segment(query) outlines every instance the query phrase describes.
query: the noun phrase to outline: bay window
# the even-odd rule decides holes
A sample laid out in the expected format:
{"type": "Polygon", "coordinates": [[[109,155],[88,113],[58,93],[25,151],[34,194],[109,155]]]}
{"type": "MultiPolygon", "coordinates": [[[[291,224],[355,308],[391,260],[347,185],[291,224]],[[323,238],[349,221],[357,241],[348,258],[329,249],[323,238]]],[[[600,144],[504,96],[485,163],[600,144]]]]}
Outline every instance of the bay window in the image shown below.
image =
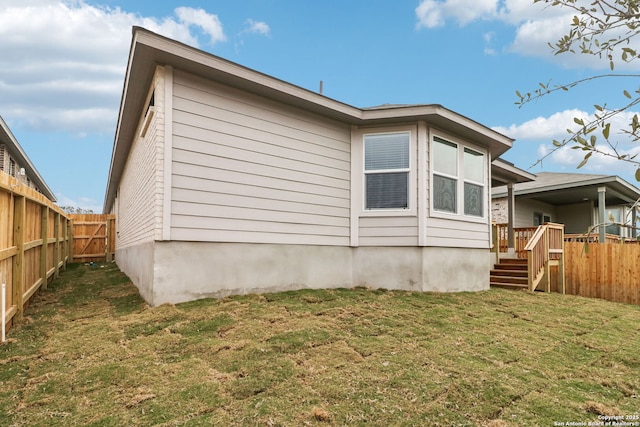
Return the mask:
{"type": "Polygon", "coordinates": [[[457,143],[438,137],[434,137],[432,143],[432,204],[434,212],[441,212],[447,214],[454,214],[480,218],[485,218],[485,179],[487,166],[484,153],[457,143]]]}

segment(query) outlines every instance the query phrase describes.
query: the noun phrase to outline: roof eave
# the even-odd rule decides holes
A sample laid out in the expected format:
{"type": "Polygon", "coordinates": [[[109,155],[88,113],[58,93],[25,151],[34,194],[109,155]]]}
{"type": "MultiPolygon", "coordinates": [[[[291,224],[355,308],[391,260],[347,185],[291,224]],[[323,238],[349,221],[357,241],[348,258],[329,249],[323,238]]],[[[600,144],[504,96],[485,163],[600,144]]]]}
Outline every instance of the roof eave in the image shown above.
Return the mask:
{"type": "Polygon", "coordinates": [[[107,212],[112,205],[139,119],[144,107],[143,103],[157,65],[166,65],[234,87],[353,125],[379,125],[424,120],[432,126],[455,133],[477,144],[489,148],[492,158],[496,158],[511,148],[513,140],[487,127],[438,105],[420,105],[403,108],[383,108],[371,110],[357,108],[229,61],[139,27],[134,27],[129,59],[125,78],[103,210],[107,212]],[[130,85],[130,81],[135,81],[136,85],[130,85]]]}
{"type": "Polygon", "coordinates": [[[13,149],[12,152],[16,158],[17,162],[23,167],[25,168],[25,173],[29,178],[38,188],[43,195],[53,202],[56,202],[57,200],[53,192],[46,183],[36,168],[22,148],[2,117],[0,115],[0,131],[4,134],[4,138],[0,138],[0,141],[5,140],[11,144],[13,149]]]}

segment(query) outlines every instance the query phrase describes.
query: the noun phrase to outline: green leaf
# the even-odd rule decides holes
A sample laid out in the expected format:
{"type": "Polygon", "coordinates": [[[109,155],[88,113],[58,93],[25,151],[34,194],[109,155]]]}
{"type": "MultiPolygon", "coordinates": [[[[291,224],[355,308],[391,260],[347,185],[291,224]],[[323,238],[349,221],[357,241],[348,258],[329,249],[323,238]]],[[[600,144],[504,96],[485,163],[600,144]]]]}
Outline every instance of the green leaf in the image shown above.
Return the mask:
{"type": "Polygon", "coordinates": [[[631,99],[632,97],[630,93],[626,90],[624,90],[623,93],[627,98],[631,99]]]}
{"type": "Polygon", "coordinates": [[[609,139],[610,129],[610,123],[607,123],[603,129],[603,131],[602,132],[605,139],[609,139]]]}
{"type": "Polygon", "coordinates": [[[594,152],[589,152],[584,158],[581,162],[577,167],[577,169],[579,169],[583,167],[586,164],[593,153],[594,152]]]}
{"type": "Polygon", "coordinates": [[[584,126],[584,121],[582,119],[575,117],[574,118],[574,122],[579,125],[584,126]]]}
{"type": "Polygon", "coordinates": [[[637,169],[635,173],[635,177],[636,181],[640,182],[640,168],[638,169],[637,169]]]}
{"type": "Polygon", "coordinates": [[[603,111],[603,108],[599,105],[595,104],[597,105],[594,105],[595,109],[599,111],[603,111]]]}

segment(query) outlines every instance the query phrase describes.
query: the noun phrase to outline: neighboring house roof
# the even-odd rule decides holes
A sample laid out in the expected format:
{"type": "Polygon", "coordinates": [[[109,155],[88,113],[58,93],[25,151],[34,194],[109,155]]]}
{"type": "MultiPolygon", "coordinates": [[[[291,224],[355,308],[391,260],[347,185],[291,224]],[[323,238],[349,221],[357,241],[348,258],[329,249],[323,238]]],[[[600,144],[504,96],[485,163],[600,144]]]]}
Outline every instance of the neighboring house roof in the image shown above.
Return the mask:
{"type": "Polygon", "coordinates": [[[8,126],[0,115],[0,144],[4,144],[7,148],[7,150],[11,156],[21,167],[25,169],[25,174],[39,190],[43,195],[53,202],[57,202],[55,196],[26,154],[10,130],[8,126]]]}
{"type": "Polygon", "coordinates": [[[470,119],[436,104],[421,105],[386,105],[363,109],[351,106],[248,68],[138,27],[134,27],[132,41],[121,102],[105,198],[105,211],[110,207],[115,195],[140,116],[144,111],[146,96],[154,74],[156,65],[168,66],[256,94],[261,96],[353,125],[405,123],[409,121],[425,120],[431,125],[452,132],[474,143],[490,148],[492,157],[496,158],[512,147],[512,139],[470,119]]]}
{"type": "MultiPolygon", "coordinates": [[[[640,190],[636,187],[616,175],[606,175],[571,173],[542,172],[537,174],[535,181],[514,184],[514,195],[529,198],[555,205],[571,204],[589,200],[598,201],[598,187],[606,187],[605,199],[606,205],[611,205],[633,203],[640,198],[640,190]]],[[[493,188],[492,198],[507,197],[507,186],[493,188]]]]}

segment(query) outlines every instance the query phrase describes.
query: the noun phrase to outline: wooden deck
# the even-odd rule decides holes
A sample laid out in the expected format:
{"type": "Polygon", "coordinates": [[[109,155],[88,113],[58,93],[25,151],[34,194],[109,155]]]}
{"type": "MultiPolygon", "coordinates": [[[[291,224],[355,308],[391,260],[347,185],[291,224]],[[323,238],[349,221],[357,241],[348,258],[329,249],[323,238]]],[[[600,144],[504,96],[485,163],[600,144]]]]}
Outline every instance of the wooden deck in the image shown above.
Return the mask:
{"type": "Polygon", "coordinates": [[[538,227],[514,228],[514,253],[508,254],[508,228],[505,224],[494,225],[493,234],[493,251],[496,255],[496,263],[490,273],[490,285],[496,287],[504,287],[512,289],[526,289],[530,291],[534,291],[540,288],[548,292],[555,291],[563,293],[565,289],[564,270],[564,224],[546,223],[538,227]]]}

